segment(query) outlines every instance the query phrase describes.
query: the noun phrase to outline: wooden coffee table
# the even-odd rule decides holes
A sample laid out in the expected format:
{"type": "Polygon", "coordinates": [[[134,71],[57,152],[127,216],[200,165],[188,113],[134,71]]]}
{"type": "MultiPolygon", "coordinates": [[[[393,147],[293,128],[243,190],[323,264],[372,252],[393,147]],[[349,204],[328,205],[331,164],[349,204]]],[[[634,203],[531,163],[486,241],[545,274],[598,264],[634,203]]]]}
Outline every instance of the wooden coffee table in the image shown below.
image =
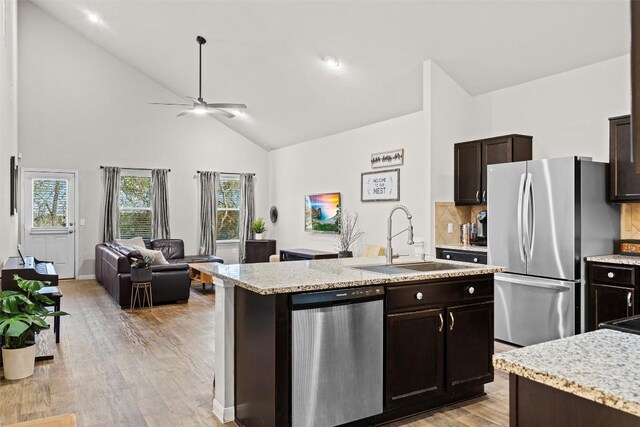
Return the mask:
{"type": "Polygon", "coordinates": [[[204,293],[206,285],[211,285],[211,289],[214,290],[213,280],[213,276],[201,270],[201,267],[206,266],[211,264],[209,263],[194,263],[189,265],[189,276],[192,284],[201,284],[204,293]]]}

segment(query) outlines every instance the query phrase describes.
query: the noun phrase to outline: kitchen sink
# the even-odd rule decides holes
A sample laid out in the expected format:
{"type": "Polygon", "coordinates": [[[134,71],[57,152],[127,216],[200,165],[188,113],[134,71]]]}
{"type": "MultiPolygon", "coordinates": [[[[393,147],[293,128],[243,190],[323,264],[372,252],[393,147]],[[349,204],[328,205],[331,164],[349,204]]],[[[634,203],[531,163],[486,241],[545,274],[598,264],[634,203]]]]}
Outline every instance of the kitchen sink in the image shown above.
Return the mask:
{"type": "Polygon", "coordinates": [[[356,269],[373,272],[391,275],[400,275],[415,272],[427,272],[445,270],[454,270],[475,268],[474,267],[461,264],[445,263],[434,261],[427,261],[429,262],[424,262],[401,264],[392,264],[361,266],[351,267],[356,269]]]}

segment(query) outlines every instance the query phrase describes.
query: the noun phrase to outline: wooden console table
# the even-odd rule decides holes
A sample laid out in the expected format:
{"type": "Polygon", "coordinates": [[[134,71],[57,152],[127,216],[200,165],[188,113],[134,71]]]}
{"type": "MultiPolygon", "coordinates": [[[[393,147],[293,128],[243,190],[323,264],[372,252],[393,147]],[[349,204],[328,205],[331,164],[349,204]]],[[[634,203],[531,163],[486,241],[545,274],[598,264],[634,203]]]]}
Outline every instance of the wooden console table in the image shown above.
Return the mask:
{"type": "Polygon", "coordinates": [[[283,261],[312,260],[325,259],[338,258],[338,254],[336,252],[332,252],[322,251],[310,249],[299,248],[297,249],[284,249],[280,250],[280,260],[283,261]]]}

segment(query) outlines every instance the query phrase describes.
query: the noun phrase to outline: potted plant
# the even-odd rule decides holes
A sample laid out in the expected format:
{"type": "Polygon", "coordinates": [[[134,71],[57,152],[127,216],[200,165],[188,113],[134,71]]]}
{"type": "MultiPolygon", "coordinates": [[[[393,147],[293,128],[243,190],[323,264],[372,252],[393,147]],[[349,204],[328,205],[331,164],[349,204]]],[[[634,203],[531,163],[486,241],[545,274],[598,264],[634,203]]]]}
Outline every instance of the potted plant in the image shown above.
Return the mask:
{"type": "Polygon", "coordinates": [[[338,254],[338,258],[342,258],[353,257],[352,246],[355,242],[361,238],[364,234],[359,228],[358,221],[358,213],[343,210],[340,215],[340,232],[338,236],[338,242],[337,249],[339,250],[338,254]]]}
{"type": "Polygon", "coordinates": [[[153,257],[149,256],[144,256],[137,251],[133,251],[129,253],[127,257],[130,263],[131,269],[131,281],[139,283],[147,282],[151,282],[152,278],[152,272],[151,268],[153,257]]]}
{"type": "Polygon", "coordinates": [[[258,240],[262,240],[264,231],[266,230],[265,226],[265,222],[263,218],[259,217],[252,221],[251,226],[252,229],[255,235],[255,239],[258,240]]]}
{"type": "Polygon", "coordinates": [[[0,333],[3,339],[2,355],[4,375],[7,380],[15,380],[25,378],[33,375],[35,363],[35,337],[41,330],[50,328],[44,319],[50,317],[68,315],[64,312],[50,312],[46,307],[55,304],[48,296],[39,294],[40,289],[49,285],[49,282],[22,279],[17,275],[13,276],[21,291],[14,291],[8,290],[0,292],[0,333]]]}

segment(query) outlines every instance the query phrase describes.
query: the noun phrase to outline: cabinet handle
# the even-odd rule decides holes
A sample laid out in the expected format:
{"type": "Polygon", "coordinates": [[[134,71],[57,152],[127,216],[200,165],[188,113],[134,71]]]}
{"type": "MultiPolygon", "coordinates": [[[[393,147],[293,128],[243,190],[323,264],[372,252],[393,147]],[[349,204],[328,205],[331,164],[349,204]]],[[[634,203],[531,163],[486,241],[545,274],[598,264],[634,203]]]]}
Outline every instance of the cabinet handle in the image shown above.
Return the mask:
{"type": "Polygon", "coordinates": [[[446,257],[446,259],[450,259],[451,257],[451,255],[447,254],[446,257]]]}
{"type": "Polygon", "coordinates": [[[476,257],[473,259],[474,263],[477,263],[478,262],[478,258],[476,257]]]}
{"type": "Polygon", "coordinates": [[[486,190],[484,190],[482,196],[482,201],[485,202],[486,202],[486,190]]]}
{"type": "Polygon", "coordinates": [[[421,292],[417,292],[417,295],[416,293],[415,297],[417,300],[422,300],[423,298],[423,293],[421,292]]]}
{"type": "Polygon", "coordinates": [[[632,307],[632,292],[628,292],[627,299],[627,303],[628,307],[632,307]]]}
{"type": "Polygon", "coordinates": [[[455,321],[454,316],[452,312],[449,312],[450,320],[451,318],[450,330],[453,331],[454,327],[454,325],[455,321]]]}
{"type": "Polygon", "coordinates": [[[477,202],[480,202],[480,200],[479,196],[480,190],[478,190],[476,191],[476,195],[475,197],[477,202]]]}
{"type": "Polygon", "coordinates": [[[475,290],[475,289],[472,285],[468,290],[469,294],[474,294],[475,290]]]}
{"type": "Polygon", "coordinates": [[[439,313],[439,315],[440,325],[438,331],[441,332],[443,331],[444,324],[444,320],[442,314],[443,313],[439,313]]]}
{"type": "Polygon", "coordinates": [[[613,278],[615,277],[615,273],[613,272],[608,272],[607,277],[609,278],[613,278]]]}

